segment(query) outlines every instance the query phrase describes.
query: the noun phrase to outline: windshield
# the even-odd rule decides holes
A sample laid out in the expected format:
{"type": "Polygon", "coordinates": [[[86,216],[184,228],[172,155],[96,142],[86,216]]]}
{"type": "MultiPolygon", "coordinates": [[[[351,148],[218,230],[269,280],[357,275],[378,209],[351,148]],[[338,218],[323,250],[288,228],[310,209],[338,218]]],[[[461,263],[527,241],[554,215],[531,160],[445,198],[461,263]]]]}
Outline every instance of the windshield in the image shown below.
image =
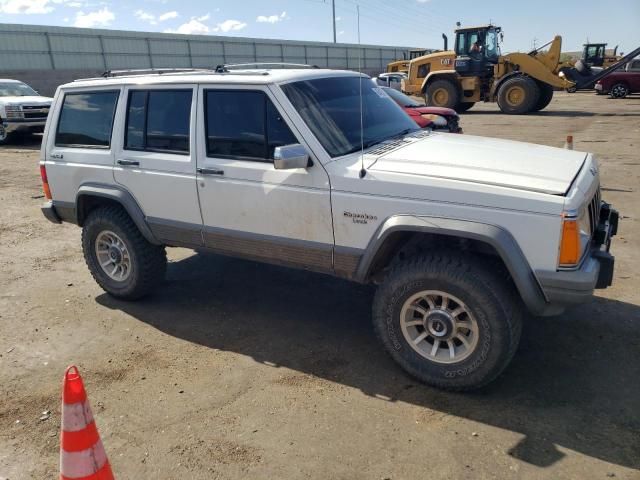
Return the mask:
{"type": "Polygon", "coordinates": [[[425,106],[424,103],[419,102],[404,94],[394,89],[386,87],[383,87],[383,89],[396,103],[402,107],[420,107],[425,106]]]}
{"type": "Polygon", "coordinates": [[[318,139],[330,156],[335,157],[358,151],[361,147],[361,123],[360,106],[362,102],[362,138],[365,148],[395,136],[408,133],[420,129],[410,118],[380,87],[373,86],[367,77],[331,77],[305,81],[301,81],[283,85],[282,89],[305,122],[318,139]],[[362,90],[362,101],[359,97],[362,90]]]}
{"type": "Polygon", "coordinates": [[[8,83],[0,83],[0,97],[7,96],[38,96],[38,93],[34,91],[31,87],[23,83],[17,82],[12,82],[8,83]]]}
{"type": "Polygon", "coordinates": [[[489,30],[486,35],[485,42],[485,53],[486,57],[490,60],[497,60],[500,55],[500,52],[498,40],[498,33],[493,30],[489,30]]]}

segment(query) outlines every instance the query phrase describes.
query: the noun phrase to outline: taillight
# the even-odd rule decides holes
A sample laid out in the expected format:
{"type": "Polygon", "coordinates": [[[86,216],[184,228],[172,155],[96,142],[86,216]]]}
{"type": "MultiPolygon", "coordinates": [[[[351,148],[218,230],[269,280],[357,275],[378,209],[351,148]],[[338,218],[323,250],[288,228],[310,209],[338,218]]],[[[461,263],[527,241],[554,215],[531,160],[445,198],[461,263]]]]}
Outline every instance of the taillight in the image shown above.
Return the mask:
{"type": "Polygon", "coordinates": [[[49,200],[53,199],[52,198],[47,176],[46,167],[43,163],[40,166],[40,172],[43,186],[43,190],[45,198],[49,200]]]}

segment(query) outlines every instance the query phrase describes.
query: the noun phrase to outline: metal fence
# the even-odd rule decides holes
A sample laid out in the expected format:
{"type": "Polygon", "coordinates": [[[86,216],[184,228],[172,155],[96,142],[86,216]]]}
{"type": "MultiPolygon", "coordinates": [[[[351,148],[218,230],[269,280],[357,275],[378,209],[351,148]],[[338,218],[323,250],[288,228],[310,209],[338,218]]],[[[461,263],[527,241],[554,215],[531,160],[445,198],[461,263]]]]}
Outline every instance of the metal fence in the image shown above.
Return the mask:
{"type": "Polygon", "coordinates": [[[369,72],[383,71],[387,63],[403,57],[409,47],[382,46],[275,40],[235,37],[171,34],[8,24],[0,24],[0,71],[51,70],[88,70],[92,71],[133,68],[184,67],[206,68],[225,63],[270,62],[302,63],[337,69],[359,69],[369,72]]]}

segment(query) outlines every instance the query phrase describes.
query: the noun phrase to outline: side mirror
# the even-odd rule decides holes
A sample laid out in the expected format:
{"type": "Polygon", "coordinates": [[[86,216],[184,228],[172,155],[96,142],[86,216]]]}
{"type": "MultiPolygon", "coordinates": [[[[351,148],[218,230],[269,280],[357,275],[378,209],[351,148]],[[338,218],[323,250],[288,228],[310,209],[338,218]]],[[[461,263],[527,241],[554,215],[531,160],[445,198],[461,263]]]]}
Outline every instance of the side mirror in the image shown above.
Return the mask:
{"type": "Polygon", "coordinates": [[[273,158],[274,156],[274,168],[280,170],[306,168],[312,165],[309,154],[304,146],[300,144],[293,144],[289,145],[281,146],[275,148],[273,158]]]}

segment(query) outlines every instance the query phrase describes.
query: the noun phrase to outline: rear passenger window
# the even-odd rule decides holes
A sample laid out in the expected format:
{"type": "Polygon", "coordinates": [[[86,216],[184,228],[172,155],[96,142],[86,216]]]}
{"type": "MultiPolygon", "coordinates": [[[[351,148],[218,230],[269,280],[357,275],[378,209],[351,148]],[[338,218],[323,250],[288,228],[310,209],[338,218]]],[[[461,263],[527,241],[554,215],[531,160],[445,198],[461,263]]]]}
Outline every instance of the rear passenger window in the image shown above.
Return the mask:
{"type": "Polygon", "coordinates": [[[226,91],[206,90],[205,96],[206,133],[207,143],[207,155],[211,157],[236,158],[259,161],[271,161],[275,147],[297,143],[296,139],[282,118],[273,104],[263,92],[251,91],[226,91]]]}
{"type": "Polygon", "coordinates": [[[55,139],[56,146],[70,147],[109,148],[111,139],[113,120],[119,93],[115,91],[102,91],[98,92],[65,93],[55,139]]]}
{"type": "Polygon", "coordinates": [[[190,125],[192,90],[152,90],[144,91],[136,90],[130,92],[127,113],[125,148],[131,150],[141,150],[185,154],[189,154],[190,136],[190,125]]]}

